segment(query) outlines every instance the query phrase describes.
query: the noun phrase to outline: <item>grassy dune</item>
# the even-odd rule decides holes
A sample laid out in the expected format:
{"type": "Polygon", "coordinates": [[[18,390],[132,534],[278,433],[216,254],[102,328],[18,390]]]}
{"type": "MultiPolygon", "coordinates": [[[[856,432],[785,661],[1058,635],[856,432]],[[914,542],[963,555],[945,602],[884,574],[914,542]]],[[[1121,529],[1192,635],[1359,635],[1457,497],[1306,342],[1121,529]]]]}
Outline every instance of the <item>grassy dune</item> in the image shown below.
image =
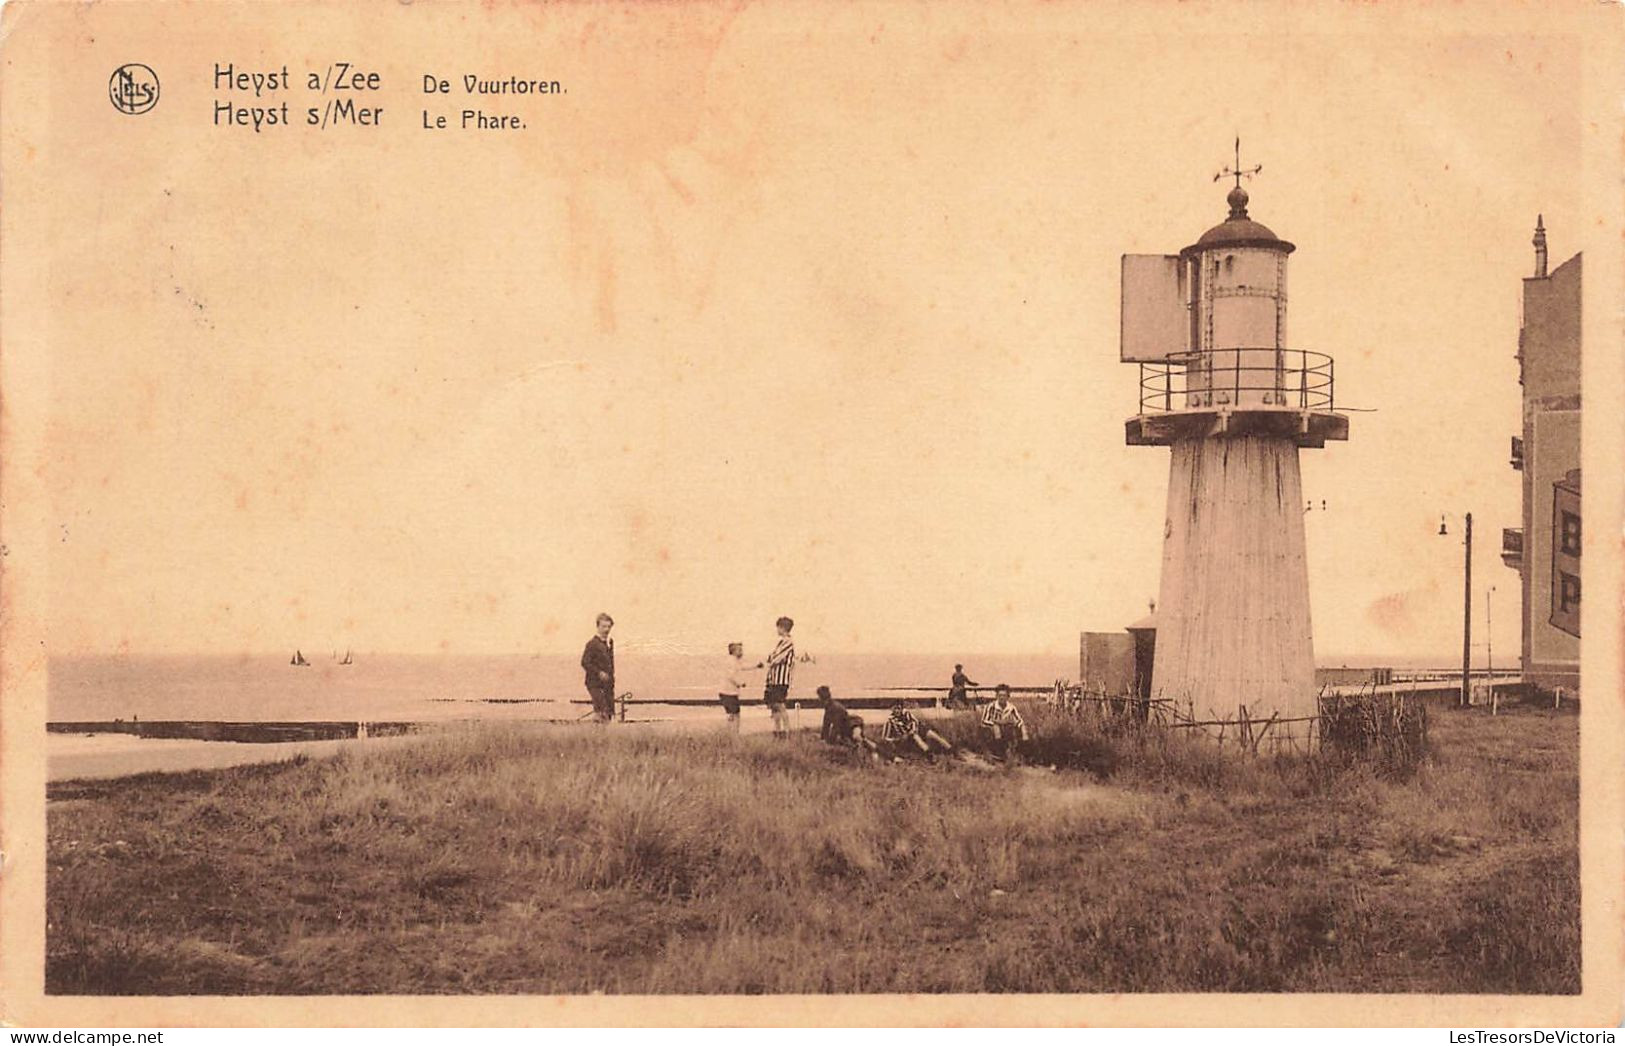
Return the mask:
{"type": "Polygon", "coordinates": [[[1435,758],[1406,781],[1296,762],[1241,761],[1195,742],[1114,737],[1036,716],[1063,768],[981,771],[959,763],[870,765],[801,736],[792,741],[495,727],[319,762],[54,786],[49,811],[47,990],[56,993],[369,993],[1226,991],[1578,992],[1577,720],[1529,711],[1497,717],[1445,711],[1434,720],[1435,758]]]}

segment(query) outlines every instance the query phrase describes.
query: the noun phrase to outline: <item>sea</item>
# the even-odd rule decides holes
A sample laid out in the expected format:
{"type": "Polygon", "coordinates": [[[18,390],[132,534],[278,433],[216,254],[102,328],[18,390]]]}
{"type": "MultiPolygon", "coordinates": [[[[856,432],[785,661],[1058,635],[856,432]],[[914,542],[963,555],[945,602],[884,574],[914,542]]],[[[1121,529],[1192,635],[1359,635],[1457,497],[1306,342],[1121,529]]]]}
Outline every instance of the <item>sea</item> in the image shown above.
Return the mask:
{"type": "MultiPolygon", "coordinates": [[[[351,665],[324,651],[305,666],[291,665],[289,655],[109,655],[53,657],[49,664],[48,719],[53,722],[125,720],[199,720],[243,722],[364,721],[423,722],[477,718],[576,718],[585,711],[582,673],[577,655],[442,655],[354,654],[351,665]]],[[[795,667],[790,701],[812,704],[817,686],[826,685],[841,698],[883,696],[893,688],[947,687],[956,662],[979,684],[1048,687],[1058,679],[1078,679],[1079,665],[1076,654],[827,654],[795,667]]],[[[726,658],[618,650],[616,690],[640,701],[714,699],[726,675],[726,658]]],[[[1403,669],[1450,663],[1448,658],[1328,657],[1317,659],[1322,666],[1387,666],[1403,669]]]]}
{"type": "MultiPolygon", "coordinates": [[[[348,665],[336,654],[297,667],[285,656],[64,656],[48,662],[48,720],[57,723],[166,720],[245,722],[402,722],[428,725],[512,720],[576,722],[588,714],[578,657],[567,655],[498,656],[357,654],[348,665]]],[[[814,690],[825,684],[840,698],[884,696],[895,688],[946,687],[957,661],[977,683],[1048,688],[1055,680],[1077,678],[1075,655],[992,655],[848,654],[822,656],[796,667],[790,697],[794,727],[815,726],[814,690]]],[[[252,744],[140,737],[125,733],[52,733],[46,746],[48,780],[110,778],[155,771],[197,770],[333,753],[353,746],[387,744],[404,738],[329,740],[252,744]]],[[[721,729],[722,717],[714,700],[727,667],[725,659],[623,650],[617,652],[617,690],[645,702],[627,708],[627,722],[680,730],[721,729]],[[676,699],[702,701],[699,705],[661,703],[676,699]]],[[[1447,658],[1327,658],[1320,659],[1323,666],[1420,668],[1449,662],[1447,658]]],[[[764,733],[772,727],[765,708],[747,707],[740,723],[745,733],[764,733]]]]}
{"type": "MultiPolygon", "coordinates": [[[[476,718],[578,718],[586,709],[579,655],[442,655],[354,654],[351,665],[324,651],[305,666],[290,665],[290,655],[195,656],[111,655],[52,657],[48,667],[48,719],[53,722],[129,720],[197,720],[243,722],[362,721],[427,722],[476,718]]],[[[1049,686],[1058,678],[1077,678],[1077,655],[1009,655],[834,654],[795,666],[790,700],[812,704],[817,686],[828,685],[837,697],[878,696],[891,688],[947,687],[956,663],[964,663],[969,677],[985,685],[1049,686]]],[[[617,690],[639,701],[714,699],[725,677],[726,658],[617,650],[617,690]]],[[[755,672],[752,692],[759,692],[761,672],[755,672]]]]}

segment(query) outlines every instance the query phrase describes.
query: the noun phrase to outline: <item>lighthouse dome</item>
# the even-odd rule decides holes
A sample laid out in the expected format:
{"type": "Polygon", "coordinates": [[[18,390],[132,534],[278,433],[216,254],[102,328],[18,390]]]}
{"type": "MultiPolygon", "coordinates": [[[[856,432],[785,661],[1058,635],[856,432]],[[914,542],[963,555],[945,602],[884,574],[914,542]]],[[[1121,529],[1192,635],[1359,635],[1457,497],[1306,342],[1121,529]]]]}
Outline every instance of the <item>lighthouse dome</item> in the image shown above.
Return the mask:
{"type": "Polygon", "coordinates": [[[1194,245],[1187,247],[1183,253],[1216,248],[1246,246],[1277,250],[1283,253],[1292,253],[1296,245],[1281,239],[1266,226],[1251,219],[1246,211],[1250,196],[1238,185],[1226,197],[1231,210],[1226,220],[1203,233],[1194,245]]]}

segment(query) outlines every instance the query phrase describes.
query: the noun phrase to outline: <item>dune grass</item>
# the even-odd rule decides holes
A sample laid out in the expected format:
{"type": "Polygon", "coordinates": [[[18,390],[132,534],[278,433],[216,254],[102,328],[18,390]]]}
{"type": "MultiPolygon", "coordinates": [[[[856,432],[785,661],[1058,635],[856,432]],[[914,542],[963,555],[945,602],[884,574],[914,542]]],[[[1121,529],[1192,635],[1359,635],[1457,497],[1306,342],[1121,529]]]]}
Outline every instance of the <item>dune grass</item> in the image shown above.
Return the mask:
{"type": "Polygon", "coordinates": [[[54,786],[49,811],[47,986],[51,993],[654,993],[1246,991],[1578,992],[1577,729],[1572,715],[1445,713],[1434,720],[1434,757],[1408,780],[1392,780],[1306,761],[1241,760],[1189,739],[1104,736],[1096,729],[1034,717],[1059,768],[979,770],[954,762],[873,765],[802,735],[791,741],[500,726],[427,737],[408,747],[295,764],[54,786]]]}

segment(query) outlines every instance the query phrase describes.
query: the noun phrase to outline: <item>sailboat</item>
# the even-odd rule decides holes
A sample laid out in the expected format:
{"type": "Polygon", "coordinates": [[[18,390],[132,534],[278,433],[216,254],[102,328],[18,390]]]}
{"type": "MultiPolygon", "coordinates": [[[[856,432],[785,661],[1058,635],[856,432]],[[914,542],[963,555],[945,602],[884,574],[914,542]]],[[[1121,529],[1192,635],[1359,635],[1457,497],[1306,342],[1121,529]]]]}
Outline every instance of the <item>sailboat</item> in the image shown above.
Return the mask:
{"type": "Polygon", "coordinates": [[[347,648],[346,653],[342,661],[339,662],[340,665],[349,665],[353,664],[353,659],[351,651],[347,648]]]}
{"type": "Polygon", "coordinates": [[[310,663],[305,659],[301,651],[296,649],[295,655],[290,661],[290,665],[295,666],[309,666],[310,663]]]}

